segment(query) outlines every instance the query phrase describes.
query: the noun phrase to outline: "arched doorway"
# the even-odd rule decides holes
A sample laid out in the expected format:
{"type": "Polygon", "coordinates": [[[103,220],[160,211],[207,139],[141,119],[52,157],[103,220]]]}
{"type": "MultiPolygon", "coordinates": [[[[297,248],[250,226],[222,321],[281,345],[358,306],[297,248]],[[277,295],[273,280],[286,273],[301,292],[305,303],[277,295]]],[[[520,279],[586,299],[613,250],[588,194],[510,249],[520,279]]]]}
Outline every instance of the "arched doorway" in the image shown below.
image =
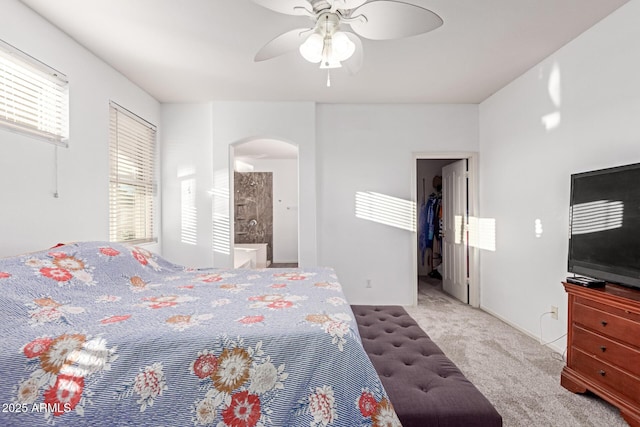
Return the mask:
{"type": "Polygon", "coordinates": [[[299,232],[298,203],[299,186],[298,181],[298,145],[273,138],[251,138],[234,143],[230,147],[230,168],[233,172],[233,178],[229,180],[232,197],[230,197],[234,262],[234,267],[292,267],[298,265],[299,232]]]}

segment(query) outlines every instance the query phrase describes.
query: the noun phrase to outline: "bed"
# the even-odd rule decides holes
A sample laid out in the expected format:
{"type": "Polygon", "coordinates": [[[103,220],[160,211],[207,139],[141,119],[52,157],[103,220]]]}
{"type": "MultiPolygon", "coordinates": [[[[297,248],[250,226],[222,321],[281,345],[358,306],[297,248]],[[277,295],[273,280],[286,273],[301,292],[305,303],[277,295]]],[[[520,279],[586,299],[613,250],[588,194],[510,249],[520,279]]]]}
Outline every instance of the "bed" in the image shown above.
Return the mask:
{"type": "Polygon", "coordinates": [[[242,427],[247,426],[400,426],[399,421],[374,368],[362,347],[357,324],[332,268],[239,270],[231,269],[191,269],[171,263],[141,247],[104,242],[82,242],[0,260],[0,314],[2,333],[0,352],[0,426],[188,426],[242,427]]]}

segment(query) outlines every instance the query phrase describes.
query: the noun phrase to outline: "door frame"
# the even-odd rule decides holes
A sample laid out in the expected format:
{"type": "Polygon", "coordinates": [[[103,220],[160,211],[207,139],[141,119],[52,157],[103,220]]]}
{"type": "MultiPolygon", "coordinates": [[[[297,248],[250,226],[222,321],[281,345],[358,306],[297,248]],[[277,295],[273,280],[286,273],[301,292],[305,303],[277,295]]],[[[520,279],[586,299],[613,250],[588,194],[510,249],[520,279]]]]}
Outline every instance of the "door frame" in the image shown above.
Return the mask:
{"type": "MultiPolygon", "coordinates": [[[[234,249],[235,241],[235,182],[234,178],[236,154],[235,153],[237,146],[260,139],[267,139],[276,141],[296,147],[297,151],[296,161],[297,177],[296,175],[297,185],[297,204],[296,208],[297,234],[297,262],[300,266],[301,243],[300,234],[301,236],[300,202],[300,148],[299,144],[280,138],[274,137],[259,137],[255,136],[241,139],[229,144],[228,151],[228,189],[229,193],[228,198],[229,226],[229,239],[231,268],[235,267],[235,253],[234,249]]],[[[271,262],[274,262],[272,258],[271,262]]]]}
{"type": "MultiPolygon", "coordinates": [[[[417,160],[455,159],[459,160],[468,159],[468,201],[469,217],[479,217],[479,206],[478,163],[478,152],[466,152],[413,152],[412,159],[411,193],[415,208],[416,219],[418,216],[417,160]]],[[[478,308],[480,305],[480,251],[478,247],[469,246],[468,250],[469,258],[469,305],[478,308]]],[[[416,226],[411,241],[412,267],[412,277],[414,277],[413,296],[413,306],[417,305],[418,299],[418,272],[417,230],[416,226]]]]}

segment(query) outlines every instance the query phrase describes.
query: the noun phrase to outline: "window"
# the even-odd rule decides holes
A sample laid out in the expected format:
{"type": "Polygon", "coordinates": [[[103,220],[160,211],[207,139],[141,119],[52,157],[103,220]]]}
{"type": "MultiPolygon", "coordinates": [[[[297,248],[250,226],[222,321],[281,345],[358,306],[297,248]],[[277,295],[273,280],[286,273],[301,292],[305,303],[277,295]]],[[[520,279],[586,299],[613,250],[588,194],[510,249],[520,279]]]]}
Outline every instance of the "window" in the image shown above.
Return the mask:
{"type": "Polygon", "coordinates": [[[66,76],[44,64],[12,46],[0,40],[0,126],[15,131],[33,136],[61,145],[66,146],[68,137],[68,83],[66,76]]]}
{"type": "Polygon", "coordinates": [[[110,159],[110,181],[109,202],[110,216],[109,220],[110,234],[110,241],[137,243],[153,241],[154,237],[153,233],[154,193],[155,188],[154,171],[156,128],[152,125],[119,105],[110,102],[110,133],[109,137],[110,159]]]}

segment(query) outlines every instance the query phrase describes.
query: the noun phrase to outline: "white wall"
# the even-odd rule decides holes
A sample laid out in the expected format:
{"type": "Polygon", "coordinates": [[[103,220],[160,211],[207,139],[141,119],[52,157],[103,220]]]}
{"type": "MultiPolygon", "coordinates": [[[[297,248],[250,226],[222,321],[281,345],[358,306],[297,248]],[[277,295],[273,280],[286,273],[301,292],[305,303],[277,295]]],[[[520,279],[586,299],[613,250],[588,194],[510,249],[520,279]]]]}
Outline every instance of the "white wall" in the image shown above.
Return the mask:
{"type": "Polygon", "coordinates": [[[316,105],[311,103],[216,102],[202,105],[163,105],[164,147],[164,243],[163,254],[176,263],[192,265],[230,266],[230,256],[221,248],[215,249],[217,238],[229,239],[229,145],[261,137],[296,143],[299,148],[299,210],[300,266],[324,265],[334,267],[350,301],[355,304],[379,303],[396,304],[412,304],[417,279],[411,254],[416,241],[416,233],[360,219],[355,217],[355,192],[372,191],[411,201],[415,191],[411,182],[415,164],[413,153],[444,152],[472,152],[478,149],[478,107],[473,105],[316,105]],[[202,246],[189,248],[180,241],[179,191],[177,171],[182,160],[198,164],[198,170],[209,169],[212,174],[198,172],[198,234],[203,240],[202,246]],[[365,289],[366,279],[372,279],[372,288],[365,289]],[[318,235],[316,243],[316,212],[318,235]],[[213,241],[206,241],[213,234],[213,241]]]}
{"type": "MultiPolygon", "coordinates": [[[[58,198],[53,198],[55,177],[54,146],[45,142],[0,129],[0,257],[47,248],[59,242],[86,240],[108,240],[108,146],[109,100],[113,100],[154,124],[159,124],[159,103],[99,59],[16,0],[3,0],[0,16],[0,38],[54,68],[66,74],[70,82],[70,131],[69,148],[58,148],[58,198]]],[[[159,231],[160,212],[158,208],[156,227],[159,231]]]]}
{"type": "Polygon", "coordinates": [[[213,187],[211,105],[207,104],[162,104],[163,137],[162,146],[162,180],[163,184],[162,205],[163,215],[162,234],[163,238],[162,253],[168,259],[179,264],[196,267],[208,267],[212,265],[213,241],[211,191],[213,187]],[[195,192],[195,204],[192,211],[184,204],[188,196],[182,188],[187,181],[191,182],[190,190],[195,192]]]}
{"type": "Polygon", "coordinates": [[[188,265],[226,267],[233,266],[231,253],[233,224],[230,220],[231,204],[229,192],[233,180],[229,178],[233,170],[229,163],[229,151],[234,144],[258,138],[275,139],[298,145],[299,158],[299,264],[304,267],[317,266],[316,217],[316,140],[315,104],[308,102],[285,102],[281,103],[251,102],[220,102],[192,105],[163,105],[162,117],[166,146],[163,152],[163,177],[165,188],[163,199],[165,210],[163,220],[164,255],[174,262],[188,265]],[[176,171],[180,168],[180,164],[191,165],[197,164],[196,186],[197,190],[197,202],[198,246],[181,243],[181,228],[179,179],[176,171]]]}
{"type": "Polygon", "coordinates": [[[478,150],[478,107],[473,105],[347,105],[318,105],[318,219],[320,264],[334,267],[351,304],[412,304],[416,283],[416,272],[413,266],[412,248],[416,243],[416,233],[355,217],[355,192],[375,192],[405,200],[412,200],[415,192],[411,177],[416,164],[412,153],[445,152],[470,152],[478,150]],[[367,279],[371,280],[372,288],[365,288],[367,279]]]}
{"type": "Polygon", "coordinates": [[[273,172],[273,263],[298,263],[298,163],[296,159],[244,159],[245,162],[254,166],[254,172],[273,172]]]}
{"type": "MultiPolygon", "coordinates": [[[[558,321],[543,317],[543,340],[553,339],[566,332],[566,298],[561,282],[567,277],[568,211],[571,173],[631,163],[640,162],[640,28],[640,1],[633,0],[618,10],[484,102],[480,106],[480,201],[481,217],[496,218],[496,252],[483,252],[481,260],[482,307],[535,336],[540,336],[539,317],[553,305],[560,307],[560,317],[558,321]],[[535,236],[535,219],[541,219],[543,232],[539,238],[535,236]],[[543,122],[545,116],[556,118],[557,126],[543,122]]],[[[562,348],[562,340],[556,346],[562,348]]]]}

